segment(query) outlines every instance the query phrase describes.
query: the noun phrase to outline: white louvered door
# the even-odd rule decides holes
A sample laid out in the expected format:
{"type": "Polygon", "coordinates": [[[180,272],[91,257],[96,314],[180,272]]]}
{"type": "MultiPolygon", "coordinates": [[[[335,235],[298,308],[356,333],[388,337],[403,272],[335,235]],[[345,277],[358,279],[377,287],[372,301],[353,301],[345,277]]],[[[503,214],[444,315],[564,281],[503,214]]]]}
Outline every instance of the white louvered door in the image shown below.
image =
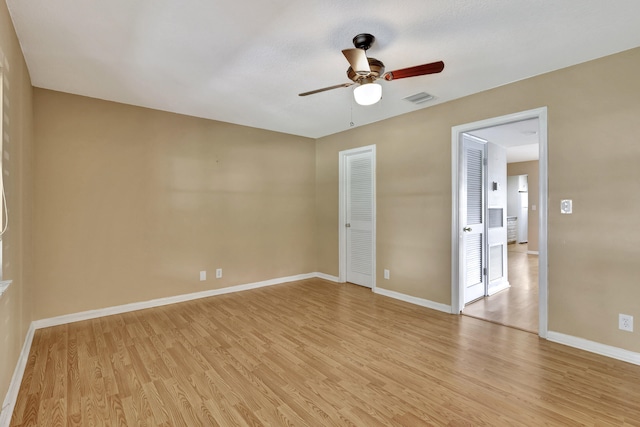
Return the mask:
{"type": "Polygon", "coordinates": [[[463,186],[460,203],[460,221],[462,225],[461,241],[462,255],[461,262],[464,270],[461,278],[464,282],[464,304],[485,296],[486,291],[486,256],[485,252],[486,244],[485,226],[484,222],[485,212],[485,174],[486,144],[476,140],[469,135],[463,134],[462,179],[463,186]]]}
{"type": "Polygon", "coordinates": [[[374,176],[373,157],[371,152],[366,152],[346,156],[346,244],[346,281],[352,283],[372,288],[373,266],[373,185],[374,176]]]}

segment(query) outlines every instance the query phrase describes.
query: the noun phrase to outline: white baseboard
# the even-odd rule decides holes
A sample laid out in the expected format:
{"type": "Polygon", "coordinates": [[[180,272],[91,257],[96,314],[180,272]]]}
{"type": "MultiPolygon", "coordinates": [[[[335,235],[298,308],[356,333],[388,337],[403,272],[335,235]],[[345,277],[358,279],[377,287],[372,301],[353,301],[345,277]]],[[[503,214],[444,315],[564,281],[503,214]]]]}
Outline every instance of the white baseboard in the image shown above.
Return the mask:
{"type": "Polygon", "coordinates": [[[564,334],[558,332],[548,331],[547,340],[572,347],[619,360],[637,365],[640,365],[640,353],[638,353],[627,350],[572,336],[564,334]]]}
{"type": "Polygon", "coordinates": [[[451,314],[452,307],[449,305],[443,304],[420,298],[381,288],[377,286],[373,291],[378,294],[396,299],[421,306],[439,311],[444,312],[451,314]]]}
{"type": "Polygon", "coordinates": [[[0,427],[9,427],[14,408],[17,400],[18,394],[28,359],[30,350],[34,335],[35,329],[33,322],[32,322],[26,335],[24,343],[17,363],[6,395],[2,405],[2,409],[0,413],[0,427]]]}
{"type": "Polygon", "coordinates": [[[315,277],[326,280],[338,283],[341,283],[339,277],[334,276],[323,273],[317,272],[313,274],[315,274],[315,277]]]}
{"type": "Polygon", "coordinates": [[[527,254],[530,255],[539,255],[539,251],[527,251],[527,254]]]}
{"type": "Polygon", "coordinates": [[[263,281],[211,290],[162,298],[92,310],[49,318],[34,321],[33,323],[36,329],[44,328],[54,326],[106,316],[162,306],[182,302],[214,296],[248,290],[317,277],[319,273],[304,274],[273,279],[263,281]]]}
{"type": "Polygon", "coordinates": [[[5,281],[0,281],[0,296],[2,296],[7,290],[12,283],[12,280],[3,280],[5,281]]]}

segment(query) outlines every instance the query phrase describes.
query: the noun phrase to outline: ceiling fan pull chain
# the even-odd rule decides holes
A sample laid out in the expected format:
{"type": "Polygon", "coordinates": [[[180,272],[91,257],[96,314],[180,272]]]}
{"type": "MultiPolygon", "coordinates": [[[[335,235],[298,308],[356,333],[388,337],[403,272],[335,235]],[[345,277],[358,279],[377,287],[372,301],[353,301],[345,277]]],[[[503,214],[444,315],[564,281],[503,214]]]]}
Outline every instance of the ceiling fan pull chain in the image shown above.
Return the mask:
{"type": "Polygon", "coordinates": [[[351,112],[351,116],[350,127],[354,127],[355,125],[353,121],[353,98],[350,103],[351,112]]]}

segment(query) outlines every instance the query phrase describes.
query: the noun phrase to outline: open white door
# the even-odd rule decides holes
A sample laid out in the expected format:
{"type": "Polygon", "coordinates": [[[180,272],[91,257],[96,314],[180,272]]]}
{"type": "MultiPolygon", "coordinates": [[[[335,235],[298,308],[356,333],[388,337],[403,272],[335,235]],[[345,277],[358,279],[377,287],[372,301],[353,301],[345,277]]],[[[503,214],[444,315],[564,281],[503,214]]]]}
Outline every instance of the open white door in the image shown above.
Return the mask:
{"type": "Polygon", "coordinates": [[[487,146],[485,141],[467,134],[462,134],[462,154],[460,171],[461,175],[460,183],[461,187],[459,191],[460,225],[459,241],[461,274],[459,279],[464,282],[462,287],[464,291],[463,303],[466,304],[486,295],[486,255],[485,210],[486,198],[485,191],[487,146]]]}
{"type": "Polygon", "coordinates": [[[375,289],[375,145],[339,152],[340,172],[340,280],[375,289]]]}

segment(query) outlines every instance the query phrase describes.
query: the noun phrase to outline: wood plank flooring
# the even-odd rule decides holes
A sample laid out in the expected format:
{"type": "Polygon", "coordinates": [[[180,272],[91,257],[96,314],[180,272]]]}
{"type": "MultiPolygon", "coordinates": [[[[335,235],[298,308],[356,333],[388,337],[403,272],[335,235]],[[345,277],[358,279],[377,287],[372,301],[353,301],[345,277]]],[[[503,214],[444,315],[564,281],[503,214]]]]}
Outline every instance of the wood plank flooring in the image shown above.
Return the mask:
{"type": "Polygon", "coordinates": [[[37,330],[10,426],[414,426],[433,425],[472,426],[554,425],[561,426],[593,425],[606,426],[640,425],[640,367],[542,340],[535,335],[472,318],[442,313],[377,295],[365,288],[313,279],[37,330]]]}
{"type": "Polygon", "coordinates": [[[538,300],[538,256],[527,254],[528,244],[509,244],[508,249],[508,277],[511,287],[489,297],[483,298],[465,307],[462,313],[466,315],[531,332],[538,334],[539,305],[538,300]]]}

